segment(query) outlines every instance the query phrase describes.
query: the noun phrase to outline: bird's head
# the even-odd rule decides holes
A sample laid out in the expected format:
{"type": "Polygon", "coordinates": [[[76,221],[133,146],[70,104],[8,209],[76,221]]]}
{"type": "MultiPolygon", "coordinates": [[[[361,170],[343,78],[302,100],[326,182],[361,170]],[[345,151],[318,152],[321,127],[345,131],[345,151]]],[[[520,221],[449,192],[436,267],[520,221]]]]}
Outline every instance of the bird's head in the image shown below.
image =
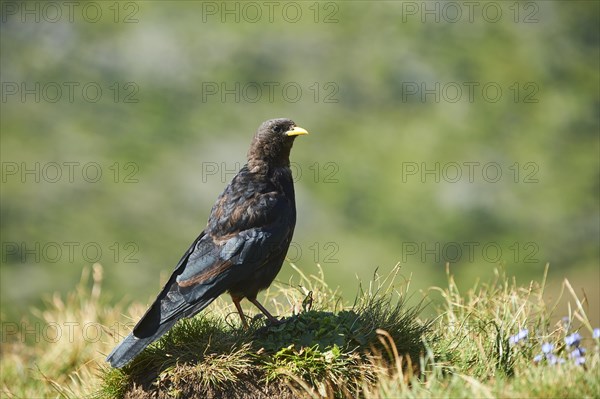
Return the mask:
{"type": "Polygon", "coordinates": [[[249,164],[265,162],[274,166],[289,166],[289,154],[296,136],[309,134],[306,130],[297,126],[292,120],[284,118],[279,118],[266,121],[260,125],[254,137],[248,153],[248,158],[249,164]]]}

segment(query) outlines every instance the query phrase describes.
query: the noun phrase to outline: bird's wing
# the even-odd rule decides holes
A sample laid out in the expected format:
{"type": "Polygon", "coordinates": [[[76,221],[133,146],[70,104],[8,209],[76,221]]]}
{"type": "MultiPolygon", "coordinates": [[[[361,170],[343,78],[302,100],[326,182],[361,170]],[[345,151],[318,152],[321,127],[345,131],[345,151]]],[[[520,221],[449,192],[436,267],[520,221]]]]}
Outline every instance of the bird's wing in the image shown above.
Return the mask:
{"type": "Polygon", "coordinates": [[[286,196],[278,192],[257,193],[234,204],[229,201],[217,202],[226,209],[213,209],[213,214],[229,215],[223,219],[226,226],[216,230],[221,234],[210,234],[198,244],[202,246],[209,241],[208,247],[217,251],[196,251],[191,254],[183,271],[176,279],[179,290],[187,299],[193,301],[200,298],[206,290],[217,289],[217,296],[238,281],[246,279],[275,257],[279,257],[282,251],[286,251],[293,233],[295,214],[286,196]]]}
{"type": "Polygon", "coordinates": [[[286,250],[292,235],[295,221],[295,212],[290,212],[289,199],[281,192],[250,192],[245,195],[235,195],[235,178],[222,195],[213,209],[209,223],[209,227],[212,223],[218,228],[212,228],[219,234],[209,234],[205,231],[197,238],[180,261],[172,275],[152,305],[133,330],[135,336],[142,337],[151,335],[163,324],[172,320],[192,316],[201,310],[237,282],[248,278],[256,271],[286,250]],[[220,216],[222,227],[215,221],[216,215],[220,216]]]}

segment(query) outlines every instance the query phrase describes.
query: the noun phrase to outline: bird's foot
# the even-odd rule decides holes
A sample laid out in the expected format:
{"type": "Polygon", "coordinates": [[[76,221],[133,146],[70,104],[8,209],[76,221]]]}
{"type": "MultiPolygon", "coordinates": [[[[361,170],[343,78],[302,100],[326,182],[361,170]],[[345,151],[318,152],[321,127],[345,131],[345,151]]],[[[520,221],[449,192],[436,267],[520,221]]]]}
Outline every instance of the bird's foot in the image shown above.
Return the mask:
{"type": "MultiPolygon", "coordinates": [[[[272,319],[268,319],[264,320],[264,326],[257,329],[256,332],[258,334],[263,334],[268,332],[272,329],[287,323],[292,318],[287,318],[283,317],[279,319],[274,318],[272,319]]],[[[257,315],[253,318],[253,322],[264,317],[264,315],[257,315]]]]}
{"type": "Polygon", "coordinates": [[[270,326],[277,326],[286,323],[288,319],[284,317],[283,317],[280,319],[275,318],[269,319],[266,321],[268,322],[267,325],[270,326]]]}

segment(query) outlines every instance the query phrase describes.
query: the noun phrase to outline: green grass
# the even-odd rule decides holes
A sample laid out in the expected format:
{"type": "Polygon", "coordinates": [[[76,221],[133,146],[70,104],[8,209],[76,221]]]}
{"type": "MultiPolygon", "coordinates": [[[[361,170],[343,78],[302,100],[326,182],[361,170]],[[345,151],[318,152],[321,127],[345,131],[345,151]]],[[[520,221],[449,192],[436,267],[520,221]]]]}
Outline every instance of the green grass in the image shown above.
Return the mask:
{"type": "Polygon", "coordinates": [[[82,323],[75,326],[72,334],[64,334],[58,339],[15,339],[24,335],[15,334],[3,338],[1,365],[3,397],[119,398],[124,397],[288,398],[303,397],[405,397],[412,398],[447,397],[600,397],[599,339],[591,338],[592,327],[586,315],[586,302],[578,298],[568,281],[564,282],[564,295],[571,299],[565,309],[544,301],[545,277],[522,288],[498,270],[493,280],[461,292],[449,272],[447,287],[434,287],[424,294],[428,301],[437,299],[436,319],[425,320],[420,317],[422,306],[407,306],[409,283],[398,276],[398,267],[389,277],[375,276],[352,303],[347,303],[326,284],[323,276],[304,276],[294,265],[299,280],[276,284],[265,295],[264,302],[288,321],[276,326],[265,326],[262,316],[253,317],[249,331],[242,328],[232,306],[224,299],[194,318],[181,321],[172,330],[123,369],[111,369],[103,361],[104,356],[128,330],[114,323],[134,322],[145,309],[140,305],[129,306],[127,319],[122,314],[124,306],[105,306],[101,293],[101,268],[95,265],[91,289],[87,270],[78,289],[63,300],[56,295],[47,301],[46,309],[23,321],[27,325],[64,326],[76,319],[104,326],[102,338],[91,340],[82,323]],[[583,337],[580,346],[586,348],[584,365],[577,365],[568,355],[575,348],[565,345],[565,336],[578,331],[583,337]],[[535,362],[543,343],[552,343],[557,365],[546,360],[535,362]],[[525,328],[529,331],[528,337],[515,344],[509,338],[525,328]]]}

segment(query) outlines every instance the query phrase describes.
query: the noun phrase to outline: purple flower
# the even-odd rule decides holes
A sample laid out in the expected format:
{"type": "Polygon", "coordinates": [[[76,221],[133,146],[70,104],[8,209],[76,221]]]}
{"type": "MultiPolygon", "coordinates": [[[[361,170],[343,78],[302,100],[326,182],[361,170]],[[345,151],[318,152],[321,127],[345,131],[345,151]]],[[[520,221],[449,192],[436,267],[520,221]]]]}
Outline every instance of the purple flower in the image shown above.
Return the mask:
{"type": "Polygon", "coordinates": [[[573,360],[576,365],[582,365],[585,363],[585,359],[584,355],[586,351],[585,348],[577,348],[575,349],[569,353],[569,358],[573,359],[573,360]]]}
{"type": "Polygon", "coordinates": [[[547,355],[547,354],[551,353],[554,348],[554,345],[551,343],[543,343],[542,346],[542,352],[547,355]]]}
{"type": "Polygon", "coordinates": [[[597,338],[596,339],[600,338],[600,328],[596,328],[594,329],[593,330],[593,335],[592,333],[593,338],[597,338]]]}
{"type": "Polygon", "coordinates": [[[577,348],[575,349],[569,353],[569,357],[575,359],[579,358],[580,357],[584,357],[586,350],[585,348],[577,348]]]}
{"type": "Polygon", "coordinates": [[[574,333],[566,337],[565,338],[565,342],[567,346],[573,346],[578,347],[580,343],[582,338],[580,334],[578,333],[574,333]]]}
{"type": "Polygon", "coordinates": [[[521,330],[516,334],[510,337],[509,336],[509,341],[510,345],[515,345],[521,341],[527,339],[528,335],[528,329],[525,329],[521,330]]]}
{"type": "Polygon", "coordinates": [[[543,360],[546,359],[546,360],[550,365],[561,364],[565,363],[565,360],[551,353],[543,353],[536,355],[533,359],[534,363],[539,363],[543,360]]]}
{"type": "Polygon", "coordinates": [[[546,356],[547,361],[548,359],[549,364],[553,365],[557,364],[561,364],[565,363],[565,360],[561,358],[560,358],[553,354],[550,354],[546,356]]]}

